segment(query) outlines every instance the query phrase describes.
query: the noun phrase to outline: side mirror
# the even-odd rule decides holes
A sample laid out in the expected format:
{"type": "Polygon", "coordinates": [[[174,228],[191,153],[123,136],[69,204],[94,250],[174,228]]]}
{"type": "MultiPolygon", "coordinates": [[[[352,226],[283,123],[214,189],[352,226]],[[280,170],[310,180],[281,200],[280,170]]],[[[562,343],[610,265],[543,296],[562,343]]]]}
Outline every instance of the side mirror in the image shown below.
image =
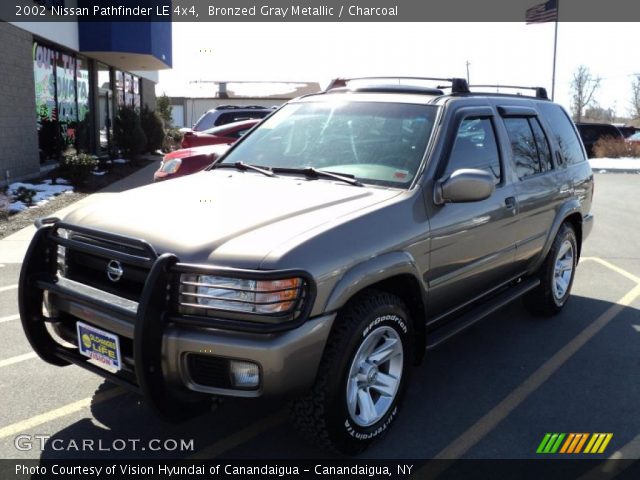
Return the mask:
{"type": "Polygon", "coordinates": [[[477,169],[460,169],[453,172],[446,180],[436,183],[434,199],[436,204],[473,202],[488,199],[495,190],[494,177],[485,171],[477,169]]]}

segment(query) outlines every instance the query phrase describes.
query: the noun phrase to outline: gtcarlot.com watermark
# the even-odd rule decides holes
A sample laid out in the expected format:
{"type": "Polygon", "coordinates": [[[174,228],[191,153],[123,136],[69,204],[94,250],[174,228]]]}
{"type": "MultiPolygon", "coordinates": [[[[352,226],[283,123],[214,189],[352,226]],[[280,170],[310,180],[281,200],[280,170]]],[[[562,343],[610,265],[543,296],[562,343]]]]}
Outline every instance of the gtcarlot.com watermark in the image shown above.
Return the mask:
{"type": "Polygon", "coordinates": [[[38,450],[43,451],[100,452],[126,451],[131,452],[143,451],[164,452],[194,452],[194,439],[144,439],[135,438],[95,439],[87,438],[73,439],[53,438],[49,435],[41,435],[19,434],[14,439],[14,445],[17,450],[22,451],[38,450]]]}

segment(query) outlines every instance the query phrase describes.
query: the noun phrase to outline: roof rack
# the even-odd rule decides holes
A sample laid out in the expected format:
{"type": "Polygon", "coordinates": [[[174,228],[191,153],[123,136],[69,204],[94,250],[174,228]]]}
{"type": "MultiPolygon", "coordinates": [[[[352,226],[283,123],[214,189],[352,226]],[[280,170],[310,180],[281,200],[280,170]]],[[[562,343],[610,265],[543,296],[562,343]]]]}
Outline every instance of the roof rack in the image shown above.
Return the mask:
{"type": "Polygon", "coordinates": [[[216,107],[215,106],[215,110],[236,110],[240,109],[244,110],[257,109],[268,109],[272,107],[267,107],[256,105],[249,105],[245,106],[241,105],[220,105],[216,107]]]}
{"type": "Polygon", "coordinates": [[[452,93],[470,93],[469,87],[466,80],[462,78],[449,78],[427,77],[409,77],[387,76],[373,76],[371,77],[339,78],[333,79],[325,90],[328,91],[338,88],[346,87],[349,82],[367,80],[397,80],[398,82],[402,80],[434,81],[451,83],[449,85],[438,85],[436,88],[441,89],[443,88],[450,89],[452,93]]]}
{"type": "Polygon", "coordinates": [[[535,90],[535,98],[544,99],[549,100],[546,89],[543,87],[514,86],[510,85],[469,85],[468,88],[503,88],[512,89],[535,90]]]}

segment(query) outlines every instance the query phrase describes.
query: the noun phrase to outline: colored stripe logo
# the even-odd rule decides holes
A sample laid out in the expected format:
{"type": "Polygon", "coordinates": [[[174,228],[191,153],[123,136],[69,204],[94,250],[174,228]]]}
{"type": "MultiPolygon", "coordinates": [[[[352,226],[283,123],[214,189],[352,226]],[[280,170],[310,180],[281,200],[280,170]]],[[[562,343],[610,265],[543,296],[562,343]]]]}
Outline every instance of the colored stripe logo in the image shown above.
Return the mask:
{"type": "Polygon", "coordinates": [[[613,436],[613,433],[571,433],[567,434],[563,433],[546,433],[543,438],[536,451],[539,454],[577,454],[581,453],[586,454],[603,454],[613,436]]]}

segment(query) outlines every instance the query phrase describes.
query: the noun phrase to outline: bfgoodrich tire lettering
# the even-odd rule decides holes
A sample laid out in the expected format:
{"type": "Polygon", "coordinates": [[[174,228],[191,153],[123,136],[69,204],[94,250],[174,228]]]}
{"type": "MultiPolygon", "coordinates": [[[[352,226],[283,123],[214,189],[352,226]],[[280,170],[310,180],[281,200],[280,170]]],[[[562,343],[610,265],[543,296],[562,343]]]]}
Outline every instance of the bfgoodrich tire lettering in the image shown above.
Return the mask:
{"type": "Polygon", "coordinates": [[[316,381],[310,392],[292,403],[294,422],[300,431],[323,448],[349,454],[358,453],[387,432],[397,416],[413,360],[412,330],[406,307],[400,298],[385,292],[367,291],[354,299],[339,313],[320,365],[316,381]],[[365,409],[364,415],[362,405],[372,406],[374,410],[365,409]],[[355,391],[357,402],[351,402],[355,391]]]}

